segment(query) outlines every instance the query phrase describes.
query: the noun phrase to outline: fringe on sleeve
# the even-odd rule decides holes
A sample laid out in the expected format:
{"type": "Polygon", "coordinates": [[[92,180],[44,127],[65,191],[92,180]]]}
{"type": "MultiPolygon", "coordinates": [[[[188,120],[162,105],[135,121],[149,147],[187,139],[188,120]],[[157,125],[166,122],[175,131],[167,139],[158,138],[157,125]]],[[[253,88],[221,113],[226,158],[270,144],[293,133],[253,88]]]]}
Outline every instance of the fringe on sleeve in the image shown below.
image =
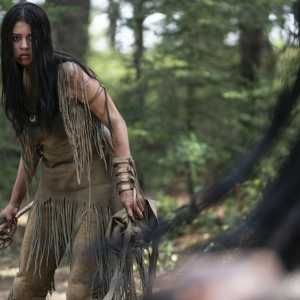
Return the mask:
{"type": "Polygon", "coordinates": [[[35,145],[28,135],[24,132],[18,139],[21,147],[21,156],[23,161],[23,165],[25,174],[27,189],[27,197],[29,200],[29,195],[31,194],[31,190],[32,180],[36,173],[37,165],[40,159],[36,156],[35,151],[35,145]]]}
{"type": "MultiPolygon", "coordinates": [[[[58,90],[59,106],[67,136],[73,152],[74,162],[74,166],[76,171],[78,184],[80,184],[82,172],[87,172],[89,181],[90,183],[90,173],[92,161],[92,148],[94,143],[98,153],[105,163],[107,170],[112,174],[111,158],[107,163],[106,158],[106,151],[108,142],[103,136],[104,126],[100,120],[91,113],[84,80],[84,72],[78,65],[73,62],[67,62],[59,65],[58,76],[58,90]],[[68,97],[71,87],[73,88],[75,94],[73,100],[68,97]],[[77,99],[78,84],[81,92],[81,100],[80,103],[77,99]]],[[[105,102],[111,135],[112,135],[113,131],[109,115],[107,93],[104,86],[100,83],[99,83],[105,92],[105,102]]]]}

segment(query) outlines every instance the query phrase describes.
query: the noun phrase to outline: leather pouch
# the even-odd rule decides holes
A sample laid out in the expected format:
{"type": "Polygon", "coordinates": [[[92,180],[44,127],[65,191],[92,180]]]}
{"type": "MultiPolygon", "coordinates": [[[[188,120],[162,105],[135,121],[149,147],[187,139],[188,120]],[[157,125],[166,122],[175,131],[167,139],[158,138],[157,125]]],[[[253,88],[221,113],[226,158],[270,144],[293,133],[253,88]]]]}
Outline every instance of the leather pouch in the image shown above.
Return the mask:
{"type": "Polygon", "coordinates": [[[109,300],[113,299],[114,292],[119,285],[124,267],[126,255],[128,255],[128,252],[135,249],[148,249],[148,244],[153,240],[152,249],[152,253],[149,258],[148,279],[147,295],[152,292],[152,282],[154,279],[156,271],[156,265],[158,257],[158,244],[157,229],[158,223],[156,203],[154,200],[149,200],[145,199],[144,206],[144,213],[143,211],[144,218],[141,220],[136,220],[134,224],[129,218],[125,209],[122,209],[111,217],[105,236],[108,243],[113,252],[120,255],[120,267],[116,268],[111,282],[109,291],[103,300],[109,300]]]}

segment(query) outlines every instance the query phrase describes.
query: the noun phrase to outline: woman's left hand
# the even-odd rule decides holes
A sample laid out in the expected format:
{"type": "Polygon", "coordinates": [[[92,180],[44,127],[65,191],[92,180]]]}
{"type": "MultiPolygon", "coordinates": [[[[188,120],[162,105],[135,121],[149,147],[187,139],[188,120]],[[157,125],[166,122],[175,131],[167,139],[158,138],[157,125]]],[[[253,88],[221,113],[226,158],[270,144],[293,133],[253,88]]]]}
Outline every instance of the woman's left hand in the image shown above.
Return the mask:
{"type": "Polygon", "coordinates": [[[127,212],[128,216],[131,220],[133,222],[135,222],[135,217],[141,220],[143,217],[143,215],[137,204],[134,203],[134,199],[133,190],[126,190],[122,192],[121,191],[120,196],[122,205],[124,206],[127,212]]]}

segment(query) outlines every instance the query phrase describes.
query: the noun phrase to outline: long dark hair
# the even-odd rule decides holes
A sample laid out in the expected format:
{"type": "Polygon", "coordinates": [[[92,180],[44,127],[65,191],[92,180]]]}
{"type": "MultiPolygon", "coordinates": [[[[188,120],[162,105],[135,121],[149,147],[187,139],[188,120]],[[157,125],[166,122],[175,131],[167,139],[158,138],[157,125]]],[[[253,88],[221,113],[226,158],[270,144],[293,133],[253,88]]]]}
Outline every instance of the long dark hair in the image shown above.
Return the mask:
{"type": "Polygon", "coordinates": [[[12,35],[12,31],[14,26],[17,22],[22,21],[30,25],[32,36],[32,53],[34,69],[34,74],[31,80],[37,96],[37,111],[40,121],[41,129],[49,133],[51,130],[51,124],[58,110],[57,96],[56,71],[56,66],[60,63],[66,61],[73,61],[79,65],[89,76],[96,79],[96,75],[86,66],[73,57],[63,52],[54,51],[53,47],[50,22],[45,12],[38,6],[32,3],[21,3],[13,6],[6,14],[2,22],[1,35],[1,61],[3,88],[2,93],[2,104],[6,114],[12,125],[17,137],[21,135],[24,131],[25,125],[28,121],[28,109],[25,104],[26,103],[23,81],[23,67],[16,62],[13,52],[12,35]]]}

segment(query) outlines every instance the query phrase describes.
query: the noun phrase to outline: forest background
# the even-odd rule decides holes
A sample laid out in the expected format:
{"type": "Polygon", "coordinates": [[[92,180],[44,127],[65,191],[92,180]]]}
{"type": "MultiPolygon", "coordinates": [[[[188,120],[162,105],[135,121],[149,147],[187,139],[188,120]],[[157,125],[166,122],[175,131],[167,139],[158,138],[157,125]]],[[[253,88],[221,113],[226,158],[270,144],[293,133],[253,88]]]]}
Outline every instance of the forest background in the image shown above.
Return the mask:
{"type": "MultiPolygon", "coordinates": [[[[161,216],[172,217],[176,208],[193,200],[192,195],[211,183],[225,169],[261,137],[270,121],[279,90],[291,79],[293,70],[298,66],[299,51],[293,40],[297,29],[293,22],[300,1],[273,0],[57,0],[30,1],[41,5],[48,15],[53,27],[53,36],[56,48],[72,54],[88,64],[96,73],[104,84],[125,120],[128,127],[132,154],[136,162],[141,185],[148,198],[156,199],[161,216]]],[[[180,255],[191,247],[225,230],[236,221],[246,216],[261,198],[263,190],[269,186],[276,176],[281,163],[288,157],[289,150],[300,130],[299,107],[295,107],[293,119],[277,144],[246,181],[238,185],[227,197],[225,204],[209,210],[170,234],[161,247],[160,267],[164,269],[173,268],[180,255]]],[[[4,112],[0,109],[0,209],[4,208],[9,201],[19,162],[20,151],[4,112]]],[[[19,1],[0,0],[0,20],[10,7],[19,1]]],[[[5,251],[6,256],[15,251],[12,247],[5,251]]]]}

